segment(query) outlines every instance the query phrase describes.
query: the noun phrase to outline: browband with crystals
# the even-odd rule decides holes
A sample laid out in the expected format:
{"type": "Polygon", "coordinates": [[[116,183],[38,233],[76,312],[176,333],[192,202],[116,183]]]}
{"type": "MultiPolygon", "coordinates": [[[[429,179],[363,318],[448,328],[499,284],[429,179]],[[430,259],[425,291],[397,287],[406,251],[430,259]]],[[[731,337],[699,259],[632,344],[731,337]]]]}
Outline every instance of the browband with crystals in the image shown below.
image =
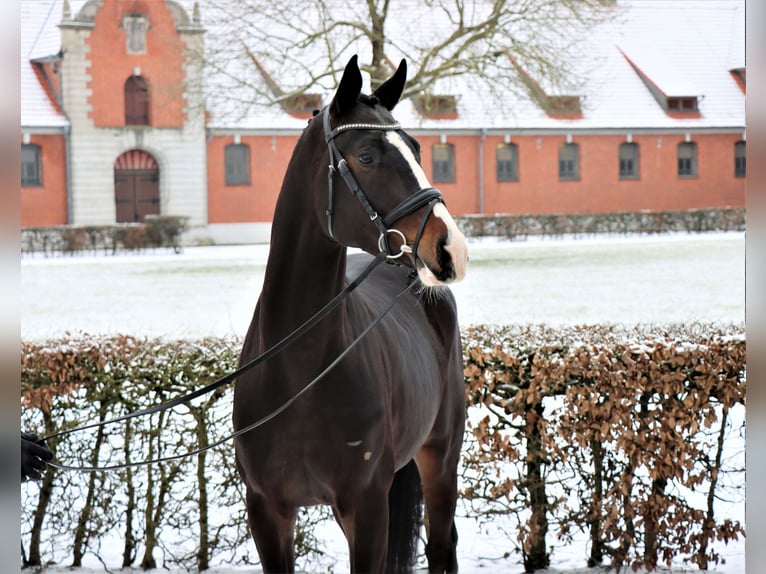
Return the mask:
{"type": "Polygon", "coordinates": [[[402,129],[400,123],[386,124],[354,123],[349,123],[337,126],[328,133],[325,134],[325,139],[328,143],[340,133],[344,131],[351,130],[398,130],[402,129]]]}

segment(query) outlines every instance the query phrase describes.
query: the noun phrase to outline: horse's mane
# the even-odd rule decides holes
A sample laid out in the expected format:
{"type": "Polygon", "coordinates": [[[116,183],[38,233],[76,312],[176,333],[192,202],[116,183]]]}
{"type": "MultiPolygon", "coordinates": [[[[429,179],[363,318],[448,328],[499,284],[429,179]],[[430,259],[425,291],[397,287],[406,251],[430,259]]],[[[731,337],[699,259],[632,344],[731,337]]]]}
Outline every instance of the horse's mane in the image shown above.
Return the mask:
{"type": "Polygon", "coordinates": [[[378,97],[374,95],[360,94],[358,98],[359,102],[367,105],[373,107],[379,103],[378,97]]]}

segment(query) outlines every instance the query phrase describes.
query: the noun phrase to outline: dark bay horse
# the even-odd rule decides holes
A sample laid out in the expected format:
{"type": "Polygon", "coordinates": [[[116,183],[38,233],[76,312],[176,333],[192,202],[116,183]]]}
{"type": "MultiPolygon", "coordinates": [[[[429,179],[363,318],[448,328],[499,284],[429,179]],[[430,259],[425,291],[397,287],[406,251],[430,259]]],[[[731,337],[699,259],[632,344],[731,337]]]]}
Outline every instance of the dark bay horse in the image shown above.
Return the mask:
{"type": "Polygon", "coordinates": [[[294,572],[294,527],[299,506],[330,505],[348,541],[352,572],[408,572],[413,565],[423,497],[429,524],[426,551],[430,572],[456,572],[457,532],[454,523],[457,494],[457,469],[464,429],[464,393],[461,344],[454,299],[446,284],[463,278],[467,260],[466,241],[419,164],[419,145],[396,124],[391,112],[401,96],[406,79],[406,62],[371,95],[361,94],[362,80],[355,55],[346,67],[333,101],[305,127],[289,163],[273,218],[270,252],[263,286],[241,353],[241,365],[287,335],[336,295],[382,248],[404,265],[381,265],[329,315],[284,352],[237,379],[233,411],[234,428],[240,429],[283,405],[346,349],[406,285],[411,269],[417,271],[417,283],[354,350],[301,398],[268,423],[237,438],[235,445],[237,466],[245,485],[249,525],[265,572],[294,572]],[[346,258],[349,245],[368,252],[346,258]]]}

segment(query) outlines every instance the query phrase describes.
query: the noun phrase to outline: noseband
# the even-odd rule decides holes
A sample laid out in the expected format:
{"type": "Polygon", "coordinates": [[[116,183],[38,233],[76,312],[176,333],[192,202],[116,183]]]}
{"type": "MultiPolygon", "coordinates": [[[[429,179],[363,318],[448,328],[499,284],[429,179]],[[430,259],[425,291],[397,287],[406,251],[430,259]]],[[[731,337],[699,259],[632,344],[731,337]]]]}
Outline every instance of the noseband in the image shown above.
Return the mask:
{"type": "Polygon", "coordinates": [[[388,124],[354,123],[343,124],[331,129],[329,117],[329,105],[323,110],[323,123],[325,139],[328,146],[330,162],[328,168],[328,207],[326,211],[328,233],[331,238],[335,239],[333,231],[333,215],[334,195],[333,186],[335,172],[339,172],[351,193],[357,198],[379,231],[378,245],[381,252],[385,252],[390,260],[398,259],[405,253],[411,253],[414,265],[417,258],[417,249],[428,218],[437,202],[443,202],[443,198],[438,189],[432,187],[422,188],[406,198],[390,211],[385,217],[381,217],[364,192],[356,179],[334,140],[339,133],[351,130],[367,130],[394,131],[402,129],[399,123],[388,124]],[[424,206],[428,208],[421,222],[412,247],[407,246],[404,234],[391,226],[399,219],[416,211],[424,206]],[[397,235],[403,240],[399,253],[392,254],[387,236],[392,233],[397,235]]]}

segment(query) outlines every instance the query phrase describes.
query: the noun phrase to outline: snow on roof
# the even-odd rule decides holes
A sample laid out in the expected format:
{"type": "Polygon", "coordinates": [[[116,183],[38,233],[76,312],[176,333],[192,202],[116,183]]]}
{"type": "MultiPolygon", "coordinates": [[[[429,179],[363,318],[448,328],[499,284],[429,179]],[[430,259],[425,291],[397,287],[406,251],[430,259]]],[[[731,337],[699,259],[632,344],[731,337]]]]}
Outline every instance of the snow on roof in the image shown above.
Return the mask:
{"type": "Polygon", "coordinates": [[[737,3],[732,15],[732,19],[730,35],[730,40],[728,63],[728,68],[732,70],[745,68],[745,8],[742,3],[737,3]]]}
{"type": "Polygon", "coordinates": [[[57,26],[61,19],[63,9],[61,0],[34,1],[25,1],[21,3],[21,53],[22,59],[30,60],[55,55],[60,49],[60,37],[57,32],[57,26]]]}
{"type": "MultiPolygon", "coordinates": [[[[744,0],[617,0],[615,19],[592,31],[588,57],[572,63],[571,72],[583,78],[576,94],[550,87],[545,78],[535,78],[549,95],[580,95],[582,115],[574,118],[551,117],[531,98],[510,92],[497,95],[483,82],[464,77],[442,78],[432,93],[456,96],[458,116],[454,120],[423,117],[410,100],[401,101],[396,110],[397,119],[408,129],[440,131],[489,129],[500,130],[555,130],[745,128],[745,97],[728,70],[744,67],[744,0]],[[683,118],[665,113],[626,57],[667,96],[698,97],[699,115],[683,118]]],[[[63,11],[63,0],[22,0],[22,125],[65,125],[67,119],[56,111],[35,76],[28,60],[58,53],[60,46],[59,24],[63,11]]],[[[294,118],[277,105],[248,105],[246,113],[244,104],[253,98],[236,80],[237,70],[255,73],[250,62],[227,62],[229,79],[223,74],[213,80],[208,78],[208,127],[213,129],[298,130],[305,126],[305,120],[294,118]]],[[[416,40],[437,43],[441,38],[439,18],[449,17],[443,12],[428,14],[429,4],[392,1],[387,29],[391,42],[386,55],[395,63],[415,51],[416,40]],[[422,16],[411,13],[423,9],[422,16]]],[[[210,16],[214,6],[200,2],[202,25],[206,30],[205,45],[211,49],[231,43],[231,32],[210,16]]],[[[313,71],[317,54],[307,55],[306,60],[286,64],[284,68],[268,71],[281,84],[289,86],[290,79],[313,71]]],[[[369,61],[368,45],[350,41],[338,49],[337,69],[342,69],[349,57],[359,51],[361,61],[369,61]]],[[[310,90],[321,94],[324,103],[329,103],[338,74],[325,78],[321,87],[310,90]]],[[[69,0],[73,18],[86,2],[82,0],[69,0]]],[[[194,0],[176,0],[191,15],[194,0]]],[[[289,30],[264,29],[270,35],[284,34],[289,41],[289,30]]]]}
{"type": "Polygon", "coordinates": [[[62,11],[62,0],[40,0],[34,1],[24,0],[20,5],[21,32],[20,37],[20,82],[21,126],[25,128],[49,128],[60,129],[69,124],[67,118],[53,103],[34,70],[32,61],[55,55],[60,51],[60,37],[57,26],[61,19],[62,11]]]}

